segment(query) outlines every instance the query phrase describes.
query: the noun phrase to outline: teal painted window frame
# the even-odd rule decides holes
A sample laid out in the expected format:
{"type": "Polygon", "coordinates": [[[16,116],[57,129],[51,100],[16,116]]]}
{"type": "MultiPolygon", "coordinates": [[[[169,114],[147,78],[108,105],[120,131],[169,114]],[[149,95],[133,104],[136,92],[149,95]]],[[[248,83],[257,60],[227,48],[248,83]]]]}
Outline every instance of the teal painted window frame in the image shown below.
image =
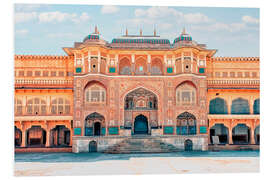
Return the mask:
{"type": "Polygon", "coordinates": [[[109,67],[109,72],[111,73],[115,73],[116,72],[116,68],[114,67],[109,67]]]}
{"type": "Polygon", "coordinates": [[[81,135],[81,128],[74,128],[74,135],[81,135]]]}
{"type": "Polygon", "coordinates": [[[174,127],[172,126],[164,126],[163,128],[164,134],[173,134],[174,132],[174,127]]]}
{"type": "Polygon", "coordinates": [[[167,73],[172,73],[173,72],[173,68],[171,67],[167,67],[167,73]]]}
{"type": "Polygon", "coordinates": [[[118,135],[119,133],[119,128],[117,127],[109,127],[108,130],[109,135],[118,135]]]}
{"type": "Polygon", "coordinates": [[[80,67],[76,67],[76,73],[81,73],[82,72],[82,68],[80,67]]]}
{"type": "Polygon", "coordinates": [[[199,73],[203,74],[204,72],[205,74],[205,68],[199,68],[199,73]]]}
{"type": "Polygon", "coordinates": [[[207,127],[205,126],[200,126],[200,134],[206,134],[207,132],[207,127]]]}

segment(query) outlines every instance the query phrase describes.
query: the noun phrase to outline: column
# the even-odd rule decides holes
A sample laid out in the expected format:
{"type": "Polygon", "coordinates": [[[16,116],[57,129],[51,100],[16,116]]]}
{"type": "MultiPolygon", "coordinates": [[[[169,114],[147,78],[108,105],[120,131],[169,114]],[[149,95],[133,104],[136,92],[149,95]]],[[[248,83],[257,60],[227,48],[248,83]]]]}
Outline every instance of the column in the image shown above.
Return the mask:
{"type": "Polygon", "coordinates": [[[46,142],[45,147],[50,147],[50,128],[46,128],[46,142]]]}
{"type": "Polygon", "coordinates": [[[147,75],[151,75],[151,55],[147,55],[147,75]]]}
{"type": "Polygon", "coordinates": [[[230,95],[227,102],[228,108],[228,114],[231,114],[231,110],[232,98],[230,95]]]}
{"type": "Polygon", "coordinates": [[[229,130],[228,134],[229,132],[229,144],[233,144],[232,135],[232,127],[229,127],[228,132],[229,130]]]}
{"type": "Polygon", "coordinates": [[[98,73],[100,73],[100,69],[101,59],[100,50],[98,53],[98,73]]]}
{"type": "Polygon", "coordinates": [[[250,131],[250,142],[248,143],[252,144],[255,144],[254,129],[255,130],[253,126],[251,126],[250,131]]]}
{"type": "Polygon", "coordinates": [[[26,131],[23,127],[22,129],[22,140],[21,147],[26,147],[26,131]]]}
{"type": "Polygon", "coordinates": [[[253,108],[254,102],[254,98],[252,97],[250,97],[249,102],[250,114],[254,114],[253,108]]]}
{"type": "Polygon", "coordinates": [[[174,54],[172,58],[173,68],[174,66],[173,71],[175,75],[176,73],[176,67],[175,56],[174,54]]]}
{"type": "Polygon", "coordinates": [[[164,70],[163,68],[164,74],[167,74],[167,55],[164,55],[164,70]]]}
{"type": "Polygon", "coordinates": [[[88,72],[91,72],[91,53],[92,52],[88,51],[88,72]]]}
{"type": "Polygon", "coordinates": [[[135,73],[135,56],[136,55],[132,54],[132,58],[131,61],[132,59],[131,68],[131,74],[134,75],[135,73]]]}

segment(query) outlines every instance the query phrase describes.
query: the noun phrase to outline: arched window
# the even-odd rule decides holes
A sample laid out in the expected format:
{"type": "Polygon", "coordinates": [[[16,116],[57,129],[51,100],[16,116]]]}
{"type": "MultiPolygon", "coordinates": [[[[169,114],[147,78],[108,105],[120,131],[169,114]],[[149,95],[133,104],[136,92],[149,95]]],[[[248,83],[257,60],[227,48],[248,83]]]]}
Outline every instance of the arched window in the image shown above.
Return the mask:
{"type": "Polygon", "coordinates": [[[120,59],[119,64],[119,71],[120,75],[131,75],[131,63],[129,59],[125,57],[125,58],[120,59]]]}
{"type": "Polygon", "coordinates": [[[22,101],[18,99],[15,99],[15,114],[18,115],[22,115],[22,101]]]}
{"type": "Polygon", "coordinates": [[[85,94],[85,98],[86,102],[97,102],[102,103],[106,102],[106,92],[105,88],[104,88],[98,84],[94,84],[90,86],[86,89],[85,94]]]}
{"type": "Polygon", "coordinates": [[[32,115],[45,115],[46,113],[46,103],[45,101],[38,98],[33,98],[35,99],[31,99],[27,101],[27,114],[32,115]]]}
{"type": "Polygon", "coordinates": [[[190,82],[185,82],[178,86],[176,90],[176,104],[179,105],[191,105],[196,104],[196,89],[192,83],[190,82]]]}
{"type": "Polygon", "coordinates": [[[58,99],[54,99],[52,102],[51,107],[51,114],[60,114],[58,115],[65,114],[70,114],[70,101],[66,99],[60,98],[56,98],[58,99]]]}
{"type": "Polygon", "coordinates": [[[256,99],[254,102],[253,108],[254,114],[260,114],[260,99],[256,99]]]}
{"type": "Polygon", "coordinates": [[[231,114],[250,114],[250,112],[248,100],[242,98],[238,98],[232,101],[231,110],[231,114]]]}
{"type": "Polygon", "coordinates": [[[228,114],[227,105],[226,101],[224,99],[220,98],[215,98],[216,99],[212,99],[210,102],[209,107],[209,113],[212,114],[228,114]]]}
{"type": "Polygon", "coordinates": [[[160,59],[156,58],[152,60],[151,65],[151,75],[161,75],[162,74],[162,70],[163,66],[162,65],[162,61],[160,59]]]}

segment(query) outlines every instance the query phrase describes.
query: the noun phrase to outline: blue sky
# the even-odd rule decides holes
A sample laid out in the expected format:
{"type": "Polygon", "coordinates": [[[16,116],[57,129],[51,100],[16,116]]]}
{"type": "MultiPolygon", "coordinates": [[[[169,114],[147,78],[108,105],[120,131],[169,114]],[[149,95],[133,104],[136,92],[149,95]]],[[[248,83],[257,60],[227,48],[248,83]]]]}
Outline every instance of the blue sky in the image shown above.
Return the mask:
{"type": "Polygon", "coordinates": [[[66,55],[61,47],[72,47],[74,42],[81,42],[86,36],[94,31],[94,26],[97,25],[102,37],[109,42],[114,38],[123,35],[127,27],[130,34],[138,34],[141,27],[144,35],[153,34],[154,25],[156,26],[157,32],[161,37],[170,39],[171,43],[179,35],[185,26],[187,32],[191,35],[193,39],[199,43],[206,44],[209,49],[216,49],[218,50],[215,56],[259,56],[259,9],[255,8],[233,8],[179,7],[170,6],[168,7],[143,6],[106,6],[74,5],[16,4],[14,8],[15,40],[15,54],[66,55]]]}

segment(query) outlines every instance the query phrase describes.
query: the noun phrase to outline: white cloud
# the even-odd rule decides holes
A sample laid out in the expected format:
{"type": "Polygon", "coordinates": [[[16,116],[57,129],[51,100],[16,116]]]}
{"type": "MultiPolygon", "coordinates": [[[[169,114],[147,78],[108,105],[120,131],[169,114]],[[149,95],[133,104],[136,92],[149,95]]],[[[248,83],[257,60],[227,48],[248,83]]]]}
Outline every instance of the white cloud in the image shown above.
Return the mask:
{"type": "Polygon", "coordinates": [[[43,23],[52,22],[62,22],[68,20],[66,19],[70,19],[75,18],[73,17],[77,15],[74,12],[73,14],[58,12],[60,11],[56,11],[54,12],[44,12],[39,14],[38,16],[39,22],[43,23]]]}
{"type": "Polygon", "coordinates": [[[109,5],[104,5],[103,7],[102,5],[101,12],[103,14],[111,14],[115,13],[119,11],[119,8],[117,6],[109,5]]]}
{"type": "Polygon", "coordinates": [[[259,24],[259,19],[251,17],[252,16],[245,15],[247,16],[243,16],[242,18],[243,22],[250,24],[259,24]]]}
{"type": "Polygon", "coordinates": [[[151,7],[145,10],[143,9],[135,9],[134,13],[135,15],[135,17],[146,18],[153,20],[163,21],[161,19],[161,18],[166,19],[170,19],[178,22],[185,23],[193,24],[204,23],[208,23],[212,21],[209,17],[201,13],[189,13],[185,14],[172,8],[166,7],[151,7]]]}
{"type": "Polygon", "coordinates": [[[49,5],[34,4],[15,4],[15,11],[18,12],[22,11],[24,12],[37,10],[38,9],[42,6],[43,8],[49,5]]]}
{"type": "Polygon", "coordinates": [[[70,33],[51,33],[47,35],[47,37],[52,38],[69,38],[74,36],[74,34],[70,33]]]}
{"type": "Polygon", "coordinates": [[[28,34],[29,31],[26,29],[19,29],[21,30],[16,30],[15,33],[17,35],[21,35],[22,36],[28,34]]]}
{"type": "Polygon", "coordinates": [[[41,23],[58,23],[67,21],[71,21],[74,23],[78,23],[88,21],[90,18],[91,17],[87,14],[89,13],[84,12],[78,15],[79,14],[73,13],[66,13],[58,11],[53,11],[55,12],[43,12],[39,13],[35,12],[16,12],[15,15],[15,23],[19,23],[36,20],[41,23]]]}
{"type": "Polygon", "coordinates": [[[19,13],[15,13],[14,18],[15,16],[15,23],[20,23],[29,21],[33,20],[37,18],[37,13],[35,12],[17,12],[19,13]]]}
{"type": "Polygon", "coordinates": [[[210,24],[212,25],[202,26],[194,26],[191,28],[198,30],[203,30],[215,32],[220,31],[234,32],[238,32],[245,29],[246,27],[247,26],[243,23],[234,23],[228,24],[216,22],[217,23],[210,24]]]}
{"type": "Polygon", "coordinates": [[[184,18],[185,22],[190,23],[198,24],[199,23],[207,23],[212,21],[205,15],[201,13],[189,13],[187,14],[182,15],[184,16],[184,18]]]}

